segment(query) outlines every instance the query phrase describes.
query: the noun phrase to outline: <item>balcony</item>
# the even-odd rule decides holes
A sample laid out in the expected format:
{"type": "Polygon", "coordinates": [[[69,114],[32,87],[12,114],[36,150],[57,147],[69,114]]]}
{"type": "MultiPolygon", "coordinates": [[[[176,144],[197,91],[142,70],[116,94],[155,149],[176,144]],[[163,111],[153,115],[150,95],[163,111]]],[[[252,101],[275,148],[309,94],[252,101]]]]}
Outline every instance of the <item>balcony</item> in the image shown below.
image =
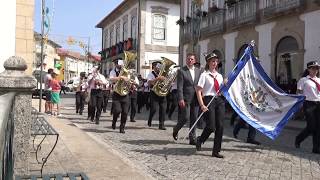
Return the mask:
{"type": "Polygon", "coordinates": [[[293,9],[297,9],[302,8],[305,6],[305,1],[303,0],[283,0],[279,1],[271,0],[267,0],[266,3],[266,7],[262,10],[263,12],[263,16],[266,18],[270,18],[275,17],[281,15],[285,13],[289,13],[294,12],[293,9]]]}
{"type": "Polygon", "coordinates": [[[211,35],[222,32],[224,29],[224,10],[220,10],[213,12],[209,12],[208,16],[202,20],[201,29],[201,35],[205,35],[209,34],[211,35]]]}
{"type": "Polygon", "coordinates": [[[227,27],[232,29],[243,25],[246,24],[254,23],[257,19],[257,4],[256,0],[244,0],[229,6],[229,7],[226,12],[226,15],[227,27]]]}

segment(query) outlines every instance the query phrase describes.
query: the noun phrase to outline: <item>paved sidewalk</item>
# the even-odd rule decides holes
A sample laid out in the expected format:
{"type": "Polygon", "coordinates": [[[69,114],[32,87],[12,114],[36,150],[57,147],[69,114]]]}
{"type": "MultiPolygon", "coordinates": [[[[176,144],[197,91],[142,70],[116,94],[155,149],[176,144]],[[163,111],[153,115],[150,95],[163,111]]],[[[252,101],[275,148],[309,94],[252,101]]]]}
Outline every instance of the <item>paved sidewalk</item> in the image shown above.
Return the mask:
{"type": "MultiPolygon", "coordinates": [[[[54,116],[48,116],[44,115],[48,121],[56,130],[59,134],[59,140],[56,147],[43,170],[43,174],[79,172],[84,172],[90,179],[95,180],[118,179],[135,179],[139,180],[144,179],[153,179],[152,177],[147,175],[143,170],[134,167],[131,161],[130,161],[118,152],[113,150],[108,144],[88,134],[81,130],[68,120],[59,119],[54,116]]],[[[42,155],[46,154],[55,141],[49,137],[48,137],[42,146],[41,151],[42,155]]],[[[32,174],[39,174],[39,170],[41,165],[36,163],[35,157],[31,157],[31,168],[32,174]]],[[[37,107],[38,102],[34,101],[32,106],[37,107]]]]}

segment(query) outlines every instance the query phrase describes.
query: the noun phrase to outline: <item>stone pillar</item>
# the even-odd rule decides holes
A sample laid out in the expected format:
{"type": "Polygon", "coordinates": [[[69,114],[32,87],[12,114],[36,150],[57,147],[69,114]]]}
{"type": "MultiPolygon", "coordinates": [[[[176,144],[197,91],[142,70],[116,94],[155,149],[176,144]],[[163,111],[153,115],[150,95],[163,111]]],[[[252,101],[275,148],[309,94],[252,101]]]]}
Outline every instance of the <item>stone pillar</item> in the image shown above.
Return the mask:
{"type": "Polygon", "coordinates": [[[28,168],[31,147],[29,142],[31,137],[31,114],[32,100],[31,95],[32,91],[36,86],[36,80],[31,76],[25,74],[27,67],[25,60],[19,57],[13,56],[4,62],[5,71],[0,74],[0,93],[12,92],[16,92],[16,94],[12,111],[13,111],[14,131],[13,147],[14,157],[14,174],[25,175],[29,174],[29,166],[28,168]]]}
{"type": "Polygon", "coordinates": [[[233,61],[235,57],[235,39],[238,35],[238,32],[234,32],[227,34],[223,35],[223,37],[225,40],[225,62],[226,60],[225,69],[225,74],[229,74],[232,70],[234,66],[234,61],[233,61]]]}
{"type": "Polygon", "coordinates": [[[272,29],[275,27],[276,23],[274,22],[256,26],[255,28],[258,33],[259,31],[259,46],[258,44],[259,59],[262,60],[261,62],[262,68],[263,66],[265,71],[270,77],[271,75],[271,69],[272,59],[270,55],[272,52],[272,47],[271,43],[272,37],[272,29]]]}

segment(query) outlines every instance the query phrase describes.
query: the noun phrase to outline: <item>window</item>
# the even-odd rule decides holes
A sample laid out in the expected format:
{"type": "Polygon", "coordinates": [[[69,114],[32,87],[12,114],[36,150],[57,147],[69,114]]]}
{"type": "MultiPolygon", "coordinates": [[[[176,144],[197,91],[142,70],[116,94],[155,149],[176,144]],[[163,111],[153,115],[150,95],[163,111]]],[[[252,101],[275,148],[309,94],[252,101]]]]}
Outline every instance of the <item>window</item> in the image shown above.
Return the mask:
{"type": "Polygon", "coordinates": [[[120,25],[119,23],[116,27],[116,42],[114,43],[118,43],[120,40],[120,25]]]}
{"type": "Polygon", "coordinates": [[[132,38],[136,38],[137,28],[137,20],[136,16],[132,16],[131,21],[131,36],[132,38]]]}
{"type": "Polygon", "coordinates": [[[123,23],[123,41],[128,39],[128,23],[129,22],[125,21],[123,23]]]}
{"type": "Polygon", "coordinates": [[[153,39],[160,40],[165,40],[166,32],[165,33],[166,29],[166,17],[163,15],[157,14],[153,16],[153,39]]]}
{"type": "Polygon", "coordinates": [[[110,41],[109,42],[109,46],[112,46],[113,44],[113,37],[114,33],[113,29],[114,28],[110,29],[110,39],[109,37],[110,41]]]}
{"type": "Polygon", "coordinates": [[[108,43],[107,45],[108,41],[108,29],[105,29],[104,32],[104,43],[103,47],[105,48],[108,47],[108,43]]]}

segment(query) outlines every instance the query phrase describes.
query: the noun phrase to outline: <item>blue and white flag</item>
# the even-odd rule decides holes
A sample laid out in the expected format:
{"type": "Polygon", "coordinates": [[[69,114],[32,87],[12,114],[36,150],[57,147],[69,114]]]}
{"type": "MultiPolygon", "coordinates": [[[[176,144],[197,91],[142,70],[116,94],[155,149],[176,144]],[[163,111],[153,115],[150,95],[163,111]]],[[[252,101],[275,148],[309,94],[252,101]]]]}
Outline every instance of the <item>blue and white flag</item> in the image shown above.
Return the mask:
{"type": "Polygon", "coordinates": [[[239,116],[249,124],[273,140],[277,137],[284,126],[294,113],[298,111],[302,104],[305,98],[304,96],[287,94],[274,83],[268,76],[256,58],[253,54],[253,49],[250,44],[246,49],[244,54],[240,59],[233,71],[229,75],[227,84],[221,87],[221,91],[235,111],[239,114],[239,116]]]}

